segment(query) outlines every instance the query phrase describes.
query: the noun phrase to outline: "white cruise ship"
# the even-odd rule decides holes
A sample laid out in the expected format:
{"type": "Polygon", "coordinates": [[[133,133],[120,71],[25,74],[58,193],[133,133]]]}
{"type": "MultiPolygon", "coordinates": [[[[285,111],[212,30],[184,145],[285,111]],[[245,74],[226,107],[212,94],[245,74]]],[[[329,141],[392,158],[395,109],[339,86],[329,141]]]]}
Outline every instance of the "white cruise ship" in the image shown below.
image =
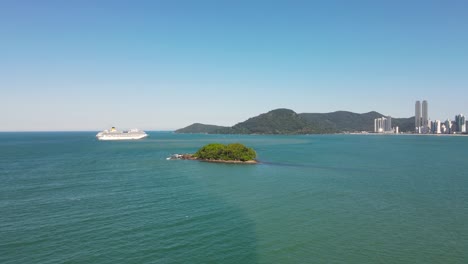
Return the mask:
{"type": "Polygon", "coordinates": [[[101,132],[100,132],[96,135],[97,139],[102,140],[131,140],[140,139],[144,138],[148,136],[145,132],[137,129],[127,130],[129,131],[119,131],[114,127],[113,127],[109,130],[105,130],[101,132]]]}

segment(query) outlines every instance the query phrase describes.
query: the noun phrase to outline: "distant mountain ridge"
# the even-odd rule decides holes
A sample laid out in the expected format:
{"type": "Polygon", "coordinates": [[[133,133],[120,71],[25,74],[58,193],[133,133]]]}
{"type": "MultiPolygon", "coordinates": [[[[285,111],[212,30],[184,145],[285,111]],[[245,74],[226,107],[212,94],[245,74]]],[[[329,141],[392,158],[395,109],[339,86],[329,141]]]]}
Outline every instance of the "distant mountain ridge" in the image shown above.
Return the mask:
{"type": "MultiPolygon", "coordinates": [[[[373,131],[374,127],[374,119],[385,116],[375,111],[361,114],[345,111],[339,111],[328,113],[304,113],[298,114],[292,110],[282,108],[270,111],[248,119],[231,127],[226,127],[196,123],[184,128],[174,131],[177,133],[197,133],[220,134],[320,134],[367,131],[373,131]]],[[[399,126],[400,131],[412,131],[414,124],[414,117],[409,118],[392,118],[392,126],[399,126]]]]}
{"type": "Polygon", "coordinates": [[[195,123],[191,125],[181,129],[176,130],[177,133],[216,133],[216,131],[224,129],[228,129],[229,127],[218,126],[214,125],[208,125],[199,123],[195,123]]]}

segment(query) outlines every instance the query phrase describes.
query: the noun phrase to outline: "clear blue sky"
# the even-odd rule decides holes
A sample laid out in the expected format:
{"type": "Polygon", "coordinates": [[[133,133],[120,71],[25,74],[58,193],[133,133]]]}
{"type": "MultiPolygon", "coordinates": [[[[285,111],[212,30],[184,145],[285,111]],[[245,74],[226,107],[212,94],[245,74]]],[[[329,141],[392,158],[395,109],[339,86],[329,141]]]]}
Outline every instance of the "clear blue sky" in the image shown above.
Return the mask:
{"type": "Polygon", "coordinates": [[[326,112],[345,110],[362,113],[374,110],[394,117],[408,117],[414,115],[414,102],[418,99],[428,99],[430,119],[445,119],[459,113],[468,114],[468,1],[218,1],[180,1],[176,0],[158,1],[41,1],[1,0],[0,5],[0,131],[23,130],[100,130],[112,125],[122,128],[139,128],[151,130],[172,130],[197,122],[222,125],[233,125],[255,115],[277,108],[289,108],[299,112],[326,112]]]}

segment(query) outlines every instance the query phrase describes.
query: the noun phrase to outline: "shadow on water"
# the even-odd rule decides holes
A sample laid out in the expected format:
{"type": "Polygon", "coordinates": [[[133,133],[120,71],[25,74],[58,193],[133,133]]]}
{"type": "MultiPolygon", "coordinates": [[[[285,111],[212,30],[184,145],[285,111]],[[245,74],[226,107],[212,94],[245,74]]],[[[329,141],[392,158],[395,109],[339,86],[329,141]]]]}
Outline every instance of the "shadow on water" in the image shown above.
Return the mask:
{"type": "Polygon", "coordinates": [[[282,167],[303,168],[317,169],[324,170],[342,171],[351,172],[371,172],[382,171],[387,169],[389,168],[369,168],[345,167],[336,165],[332,166],[327,166],[311,164],[291,163],[279,162],[259,161],[258,165],[275,166],[282,167]]]}
{"type": "Polygon", "coordinates": [[[212,195],[200,188],[196,183],[184,190],[180,190],[179,195],[170,198],[160,203],[168,205],[167,209],[159,212],[154,212],[154,216],[162,219],[159,224],[154,226],[153,232],[156,236],[152,239],[155,244],[152,248],[135,255],[130,259],[135,259],[134,263],[152,262],[159,263],[257,263],[256,240],[256,234],[253,221],[247,218],[239,208],[224,201],[222,197],[212,195]]]}

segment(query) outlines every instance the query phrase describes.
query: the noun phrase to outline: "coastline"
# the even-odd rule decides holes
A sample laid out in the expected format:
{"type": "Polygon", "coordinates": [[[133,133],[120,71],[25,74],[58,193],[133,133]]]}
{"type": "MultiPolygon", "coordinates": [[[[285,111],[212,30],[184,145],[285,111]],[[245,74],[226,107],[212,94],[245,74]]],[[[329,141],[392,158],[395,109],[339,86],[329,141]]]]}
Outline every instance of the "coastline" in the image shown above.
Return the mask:
{"type": "Polygon", "coordinates": [[[338,134],[357,135],[373,135],[380,136],[378,135],[391,136],[433,136],[452,137],[463,137],[468,136],[468,134],[426,134],[406,133],[397,133],[399,134],[391,133],[372,133],[368,132],[370,133],[340,133],[338,134]]]}

